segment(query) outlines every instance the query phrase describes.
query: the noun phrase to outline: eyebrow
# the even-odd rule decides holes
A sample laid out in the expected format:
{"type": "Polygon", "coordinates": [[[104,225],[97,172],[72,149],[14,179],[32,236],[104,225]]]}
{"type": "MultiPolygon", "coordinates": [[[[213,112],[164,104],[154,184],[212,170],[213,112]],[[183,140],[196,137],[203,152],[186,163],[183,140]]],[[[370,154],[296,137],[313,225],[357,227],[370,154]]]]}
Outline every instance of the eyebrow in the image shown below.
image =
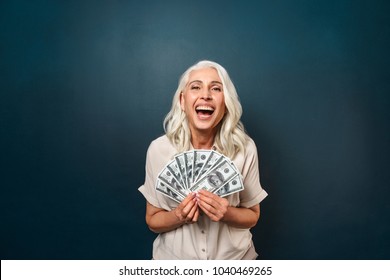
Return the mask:
{"type": "MultiPolygon", "coordinates": [[[[193,83],[203,83],[203,81],[199,80],[195,80],[190,82],[189,81],[189,85],[193,83]]],[[[216,81],[211,81],[210,85],[211,84],[218,84],[223,85],[222,82],[216,81]]]]}

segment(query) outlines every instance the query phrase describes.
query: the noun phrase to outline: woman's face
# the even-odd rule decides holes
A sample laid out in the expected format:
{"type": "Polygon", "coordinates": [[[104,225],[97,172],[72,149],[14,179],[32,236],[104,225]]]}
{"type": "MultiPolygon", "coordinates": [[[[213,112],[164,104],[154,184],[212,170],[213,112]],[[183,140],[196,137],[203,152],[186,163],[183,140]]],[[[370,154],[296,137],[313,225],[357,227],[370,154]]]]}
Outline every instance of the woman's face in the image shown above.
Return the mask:
{"type": "Polygon", "coordinates": [[[222,119],[225,113],[224,95],[222,82],[217,71],[213,68],[204,68],[202,69],[195,70],[190,73],[188,82],[180,97],[181,107],[187,117],[192,134],[198,132],[205,133],[216,133],[217,126],[222,119]]]}

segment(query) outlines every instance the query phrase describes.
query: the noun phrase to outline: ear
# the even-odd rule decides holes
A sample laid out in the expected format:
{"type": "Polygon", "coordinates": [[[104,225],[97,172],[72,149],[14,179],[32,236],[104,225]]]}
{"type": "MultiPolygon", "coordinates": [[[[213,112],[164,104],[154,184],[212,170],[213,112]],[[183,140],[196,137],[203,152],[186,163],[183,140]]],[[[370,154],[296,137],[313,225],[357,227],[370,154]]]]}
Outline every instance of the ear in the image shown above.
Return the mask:
{"type": "Polygon", "coordinates": [[[180,104],[182,111],[185,111],[184,100],[184,95],[182,91],[180,94],[180,104]]]}

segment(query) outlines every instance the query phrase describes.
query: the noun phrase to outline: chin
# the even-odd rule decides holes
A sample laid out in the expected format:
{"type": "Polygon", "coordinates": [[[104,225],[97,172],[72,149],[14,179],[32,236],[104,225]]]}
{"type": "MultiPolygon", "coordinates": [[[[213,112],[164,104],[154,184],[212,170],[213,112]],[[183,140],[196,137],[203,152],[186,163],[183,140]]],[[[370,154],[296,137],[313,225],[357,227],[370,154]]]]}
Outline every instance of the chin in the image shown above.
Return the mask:
{"type": "Polygon", "coordinates": [[[196,130],[201,131],[209,131],[214,129],[216,127],[212,125],[205,125],[199,124],[201,125],[196,125],[195,128],[196,130]]]}

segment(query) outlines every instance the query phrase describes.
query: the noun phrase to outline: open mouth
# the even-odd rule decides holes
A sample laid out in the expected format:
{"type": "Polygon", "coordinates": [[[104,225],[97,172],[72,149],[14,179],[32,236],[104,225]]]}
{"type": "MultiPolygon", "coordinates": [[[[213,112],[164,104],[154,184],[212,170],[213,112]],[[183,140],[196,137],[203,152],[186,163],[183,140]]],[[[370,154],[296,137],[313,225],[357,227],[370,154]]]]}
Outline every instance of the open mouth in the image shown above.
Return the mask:
{"type": "Polygon", "coordinates": [[[214,108],[210,107],[211,106],[199,105],[201,106],[197,106],[195,109],[199,117],[200,116],[211,116],[214,112],[214,108]]]}

